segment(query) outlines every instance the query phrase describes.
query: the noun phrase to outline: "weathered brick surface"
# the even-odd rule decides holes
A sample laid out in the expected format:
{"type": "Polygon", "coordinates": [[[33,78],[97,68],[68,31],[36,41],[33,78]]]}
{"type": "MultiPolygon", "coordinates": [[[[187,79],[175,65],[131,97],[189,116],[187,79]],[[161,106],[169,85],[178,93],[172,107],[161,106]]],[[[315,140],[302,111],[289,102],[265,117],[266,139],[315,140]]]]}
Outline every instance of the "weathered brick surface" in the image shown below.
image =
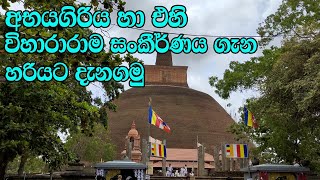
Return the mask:
{"type": "MultiPolygon", "coordinates": [[[[110,112],[109,117],[109,128],[112,140],[117,145],[118,155],[124,149],[125,143],[125,137],[129,130],[133,119],[136,123],[136,126],[142,138],[147,138],[148,116],[148,108],[149,96],[152,100],[153,108],[164,121],[169,125],[172,130],[172,134],[167,134],[163,131],[153,126],[151,128],[151,136],[157,139],[167,139],[167,148],[196,148],[197,136],[199,136],[199,141],[207,147],[206,153],[213,154],[213,145],[220,146],[224,143],[234,143],[234,136],[226,131],[234,121],[224,109],[210,96],[204,93],[188,88],[187,79],[187,66],[172,66],[172,56],[170,52],[163,54],[157,54],[156,65],[145,65],[145,69],[146,87],[142,88],[133,88],[122,93],[120,98],[114,102],[118,107],[116,112],[110,112]]],[[[159,45],[164,48],[164,43],[159,45]]]]}
{"type": "Polygon", "coordinates": [[[130,128],[132,121],[135,120],[137,130],[143,139],[147,137],[148,117],[148,107],[149,97],[151,97],[153,108],[157,114],[172,128],[172,133],[168,134],[157,128],[151,125],[151,134],[154,138],[167,140],[167,147],[172,148],[196,148],[197,134],[199,137],[199,141],[207,147],[207,153],[213,154],[212,145],[216,145],[221,146],[223,142],[231,143],[235,142],[233,135],[227,132],[228,127],[234,122],[227,112],[210,96],[206,94],[189,88],[164,86],[147,86],[143,88],[132,88],[124,92],[119,99],[114,102],[118,105],[117,112],[110,112],[109,117],[109,128],[112,141],[117,145],[119,155],[124,148],[125,144],[125,138],[130,128]]]}
{"type": "Polygon", "coordinates": [[[167,51],[169,52],[167,52],[163,54],[159,54],[158,52],[157,56],[156,65],[163,66],[170,66],[174,65],[172,63],[172,57],[171,52],[167,51]]]}
{"type": "Polygon", "coordinates": [[[146,85],[153,85],[157,84],[158,85],[172,85],[188,87],[187,80],[187,68],[189,67],[183,66],[159,66],[145,65],[146,85]]]}
{"type": "MultiPolygon", "coordinates": [[[[169,50],[168,52],[161,54],[162,53],[157,53],[156,61],[156,65],[161,66],[171,66],[173,65],[172,60],[172,54],[169,50]]],[[[167,45],[163,42],[165,41],[160,41],[159,43],[159,47],[162,48],[163,48],[167,45]]],[[[168,37],[166,39],[169,43],[169,37],[168,37]]]]}

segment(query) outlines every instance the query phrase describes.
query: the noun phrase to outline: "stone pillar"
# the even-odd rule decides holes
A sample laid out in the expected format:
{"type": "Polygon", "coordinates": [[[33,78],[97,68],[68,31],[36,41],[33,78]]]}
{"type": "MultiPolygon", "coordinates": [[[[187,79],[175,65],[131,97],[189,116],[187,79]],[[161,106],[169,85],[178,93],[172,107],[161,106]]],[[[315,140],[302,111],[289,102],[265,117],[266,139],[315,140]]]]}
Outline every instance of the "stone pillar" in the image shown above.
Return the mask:
{"type": "Polygon", "coordinates": [[[238,159],[236,159],[234,163],[235,169],[234,167],[235,171],[239,171],[240,169],[239,162],[241,161],[238,159]]]}
{"type": "Polygon", "coordinates": [[[225,152],[225,144],[221,144],[221,150],[222,154],[221,152],[222,158],[222,171],[226,171],[227,167],[226,169],[226,162],[227,160],[225,152]]]}
{"type": "Polygon", "coordinates": [[[220,171],[220,167],[221,169],[220,165],[220,161],[219,158],[220,160],[219,155],[219,147],[218,146],[214,146],[214,159],[215,171],[220,171]]]}
{"type": "Polygon", "coordinates": [[[146,165],[147,165],[147,158],[148,160],[147,155],[148,157],[147,150],[147,142],[144,138],[142,141],[142,163],[146,165]]]}
{"type": "MultiPolygon", "coordinates": [[[[162,170],[163,176],[166,176],[166,158],[165,156],[162,160],[162,170]]],[[[163,140],[163,145],[166,146],[166,140],[163,140]]]]}
{"type": "Polygon", "coordinates": [[[202,145],[198,147],[198,176],[204,176],[204,146],[202,145]]]}
{"type": "Polygon", "coordinates": [[[230,160],[230,171],[234,171],[234,159],[232,157],[230,160]]]}
{"type": "Polygon", "coordinates": [[[244,168],[244,159],[240,159],[239,162],[240,160],[240,169],[244,168]]]}
{"type": "Polygon", "coordinates": [[[226,171],[230,171],[230,158],[226,158],[226,171]]]}

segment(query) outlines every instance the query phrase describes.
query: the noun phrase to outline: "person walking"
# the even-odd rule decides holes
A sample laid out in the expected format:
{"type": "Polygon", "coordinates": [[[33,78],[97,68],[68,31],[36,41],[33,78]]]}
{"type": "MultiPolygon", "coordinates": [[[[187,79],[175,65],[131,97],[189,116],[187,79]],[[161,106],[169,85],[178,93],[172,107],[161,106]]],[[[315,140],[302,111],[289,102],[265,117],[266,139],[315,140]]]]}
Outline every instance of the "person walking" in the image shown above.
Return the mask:
{"type": "Polygon", "coordinates": [[[184,174],[184,168],[182,166],[180,169],[180,177],[186,176],[184,174]]]}
{"type": "Polygon", "coordinates": [[[188,176],[187,175],[188,171],[187,170],[187,165],[185,165],[185,166],[181,168],[180,173],[182,177],[188,176]]]}
{"type": "Polygon", "coordinates": [[[185,164],[184,171],[186,177],[188,173],[187,165],[185,164]]]}
{"type": "Polygon", "coordinates": [[[173,168],[172,168],[171,164],[169,164],[168,171],[168,175],[171,176],[172,176],[173,172],[173,168]]]}

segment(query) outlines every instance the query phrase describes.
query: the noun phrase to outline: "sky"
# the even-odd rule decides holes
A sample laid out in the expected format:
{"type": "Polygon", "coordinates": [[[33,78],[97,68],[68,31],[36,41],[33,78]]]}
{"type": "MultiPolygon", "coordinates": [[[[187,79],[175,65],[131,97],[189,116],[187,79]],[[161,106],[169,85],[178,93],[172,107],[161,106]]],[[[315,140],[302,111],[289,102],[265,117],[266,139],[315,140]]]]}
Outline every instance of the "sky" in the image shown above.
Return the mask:
{"type": "MultiPolygon", "coordinates": [[[[124,10],[131,10],[135,11],[140,10],[144,11],[146,18],[146,23],[143,28],[148,30],[172,33],[193,34],[197,35],[232,36],[252,36],[257,35],[256,30],[261,22],[269,15],[275,12],[281,4],[281,0],[203,0],[199,1],[195,0],[136,0],[127,2],[124,10]],[[183,28],[176,29],[168,27],[159,29],[152,26],[151,21],[151,16],[155,6],[164,6],[168,9],[175,5],[183,5],[187,8],[188,24],[183,28]]],[[[209,84],[209,77],[214,76],[223,77],[224,70],[228,69],[230,61],[236,61],[243,62],[248,60],[252,57],[261,55],[261,48],[254,54],[250,55],[238,54],[232,54],[220,55],[215,53],[212,47],[215,38],[207,38],[208,42],[208,52],[205,54],[173,54],[173,64],[179,66],[188,66],[188,83],[190,88],[201,91],[208,94],[214,98],[235,120],[239,120],[238,108],[244,105],[246,99],[260,94],[252,90],[232,93],[230,98],[226,100],[221,99],[214,91],[214,89],[209,84]],[[230,103],[230,108],[226,105],[230,103]]],[[[136,41],[140,34],[144,32],[134,29],[122,28],[114,26],[108,29],[110,37],[123,37],[129,40],[136,41]]],[[[156,54],[140,54],[136,53],[134,56],[144,61],[145,64],[155,65],[156,54]]],[[[103,92],[98,88],[90,86],[96,96],[103,96],[103,92]]],[[[178,35],[169,35],[170,40],[178,35]]],[[[115,23],[116,17],[114,13],[112,19],[115,23]]],[[[131,88],[125,82],[125,89],[131,88]]]]}
{"type": "MultiPolygon", "coordinates": [[[[146,18],[146,23],[143,28],[149,30],[173,33],[203,35],[226,36],[252,36],[257,35],[256,30],[261,22],[269,15],[275,12],[281,3],[281,0],[187,0],[128,0],[125,9],[135,11],[140,10],[144,11],[146,18]],[[164,6],[168,9],[175,5],[183,5],[187,8],[188,22],[185,28],[174,29],[169,27],[158,29],[152,26],[151,21],[151,16],[155,6],[164,6]]],[[[238,54],[229,54],[221,55],[214,53],[212,46],[215,38],[208,38],[208,52],[205,54],[173,54],[173,64],[179,66],[188,66],[188,83],[190,88],[201,91],[210,95],[236,120],[240,119],[239,118],[238,108],[244,105],[246,99],[260,94],[253,91],[245,91],[232,93],[230,98],[226,100],[221,99],[214,91],[214,90],[209,84],[209,77],[214,76],[223,77],[224,70],[228,69],[230,61],[236,61],[243,62],[248,60],[252,57],[261,55],[261,48],[254,54],[250,55],[238,54]],[[231,106],[227,107],[230,102],[231,106]]],[[[129,40],[136,41],[143,31],[128,28],[124,29],[117,26],[111,26],[107,29],[109,37],[105,37],[105,41],[108,45],[110,37],[123,37],[129,40]]],[[[137,53],[132,55],[142,60],[146,64],[151,65],[155,65],[156,54],[139,54],[137,53]]],[[[104,93],[97,83],[88,87],[93,91],[94,95],[105,99],[104,93]]],[[[22,3],[13,3],[10,10],[23,10],[22,3]]],[[[116,13],[114,12],[111,16],[112,23],[116,23],[116,13]]],[[[178,35],[169,35],[170,40],[178,35]]],[[[125,82],[125,89],[131,88],[125,82]]],[[[3,15],[6,12],[0,9],[0,11],[3,15]]],[[[95,31],[100,32],[100,30],[95,31]]]]}

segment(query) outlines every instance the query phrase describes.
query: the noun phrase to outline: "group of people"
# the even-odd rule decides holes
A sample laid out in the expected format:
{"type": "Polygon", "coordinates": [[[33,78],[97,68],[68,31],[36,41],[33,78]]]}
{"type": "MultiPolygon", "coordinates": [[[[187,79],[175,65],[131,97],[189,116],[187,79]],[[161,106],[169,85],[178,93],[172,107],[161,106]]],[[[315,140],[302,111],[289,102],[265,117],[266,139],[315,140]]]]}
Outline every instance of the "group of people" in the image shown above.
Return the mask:
{"type": "Polygon", "coordinates": [[[170,163],[169,166],[167,169],[166,176],[169,177],[179,177],[194,176],[194,172],[193,174],[192,170],[189,174],[187,167],[187,166],[186,164],[183,168],[182,166],[179,173],[179,170],[177,170],[174,172],[173,168],[170,163]]]}

